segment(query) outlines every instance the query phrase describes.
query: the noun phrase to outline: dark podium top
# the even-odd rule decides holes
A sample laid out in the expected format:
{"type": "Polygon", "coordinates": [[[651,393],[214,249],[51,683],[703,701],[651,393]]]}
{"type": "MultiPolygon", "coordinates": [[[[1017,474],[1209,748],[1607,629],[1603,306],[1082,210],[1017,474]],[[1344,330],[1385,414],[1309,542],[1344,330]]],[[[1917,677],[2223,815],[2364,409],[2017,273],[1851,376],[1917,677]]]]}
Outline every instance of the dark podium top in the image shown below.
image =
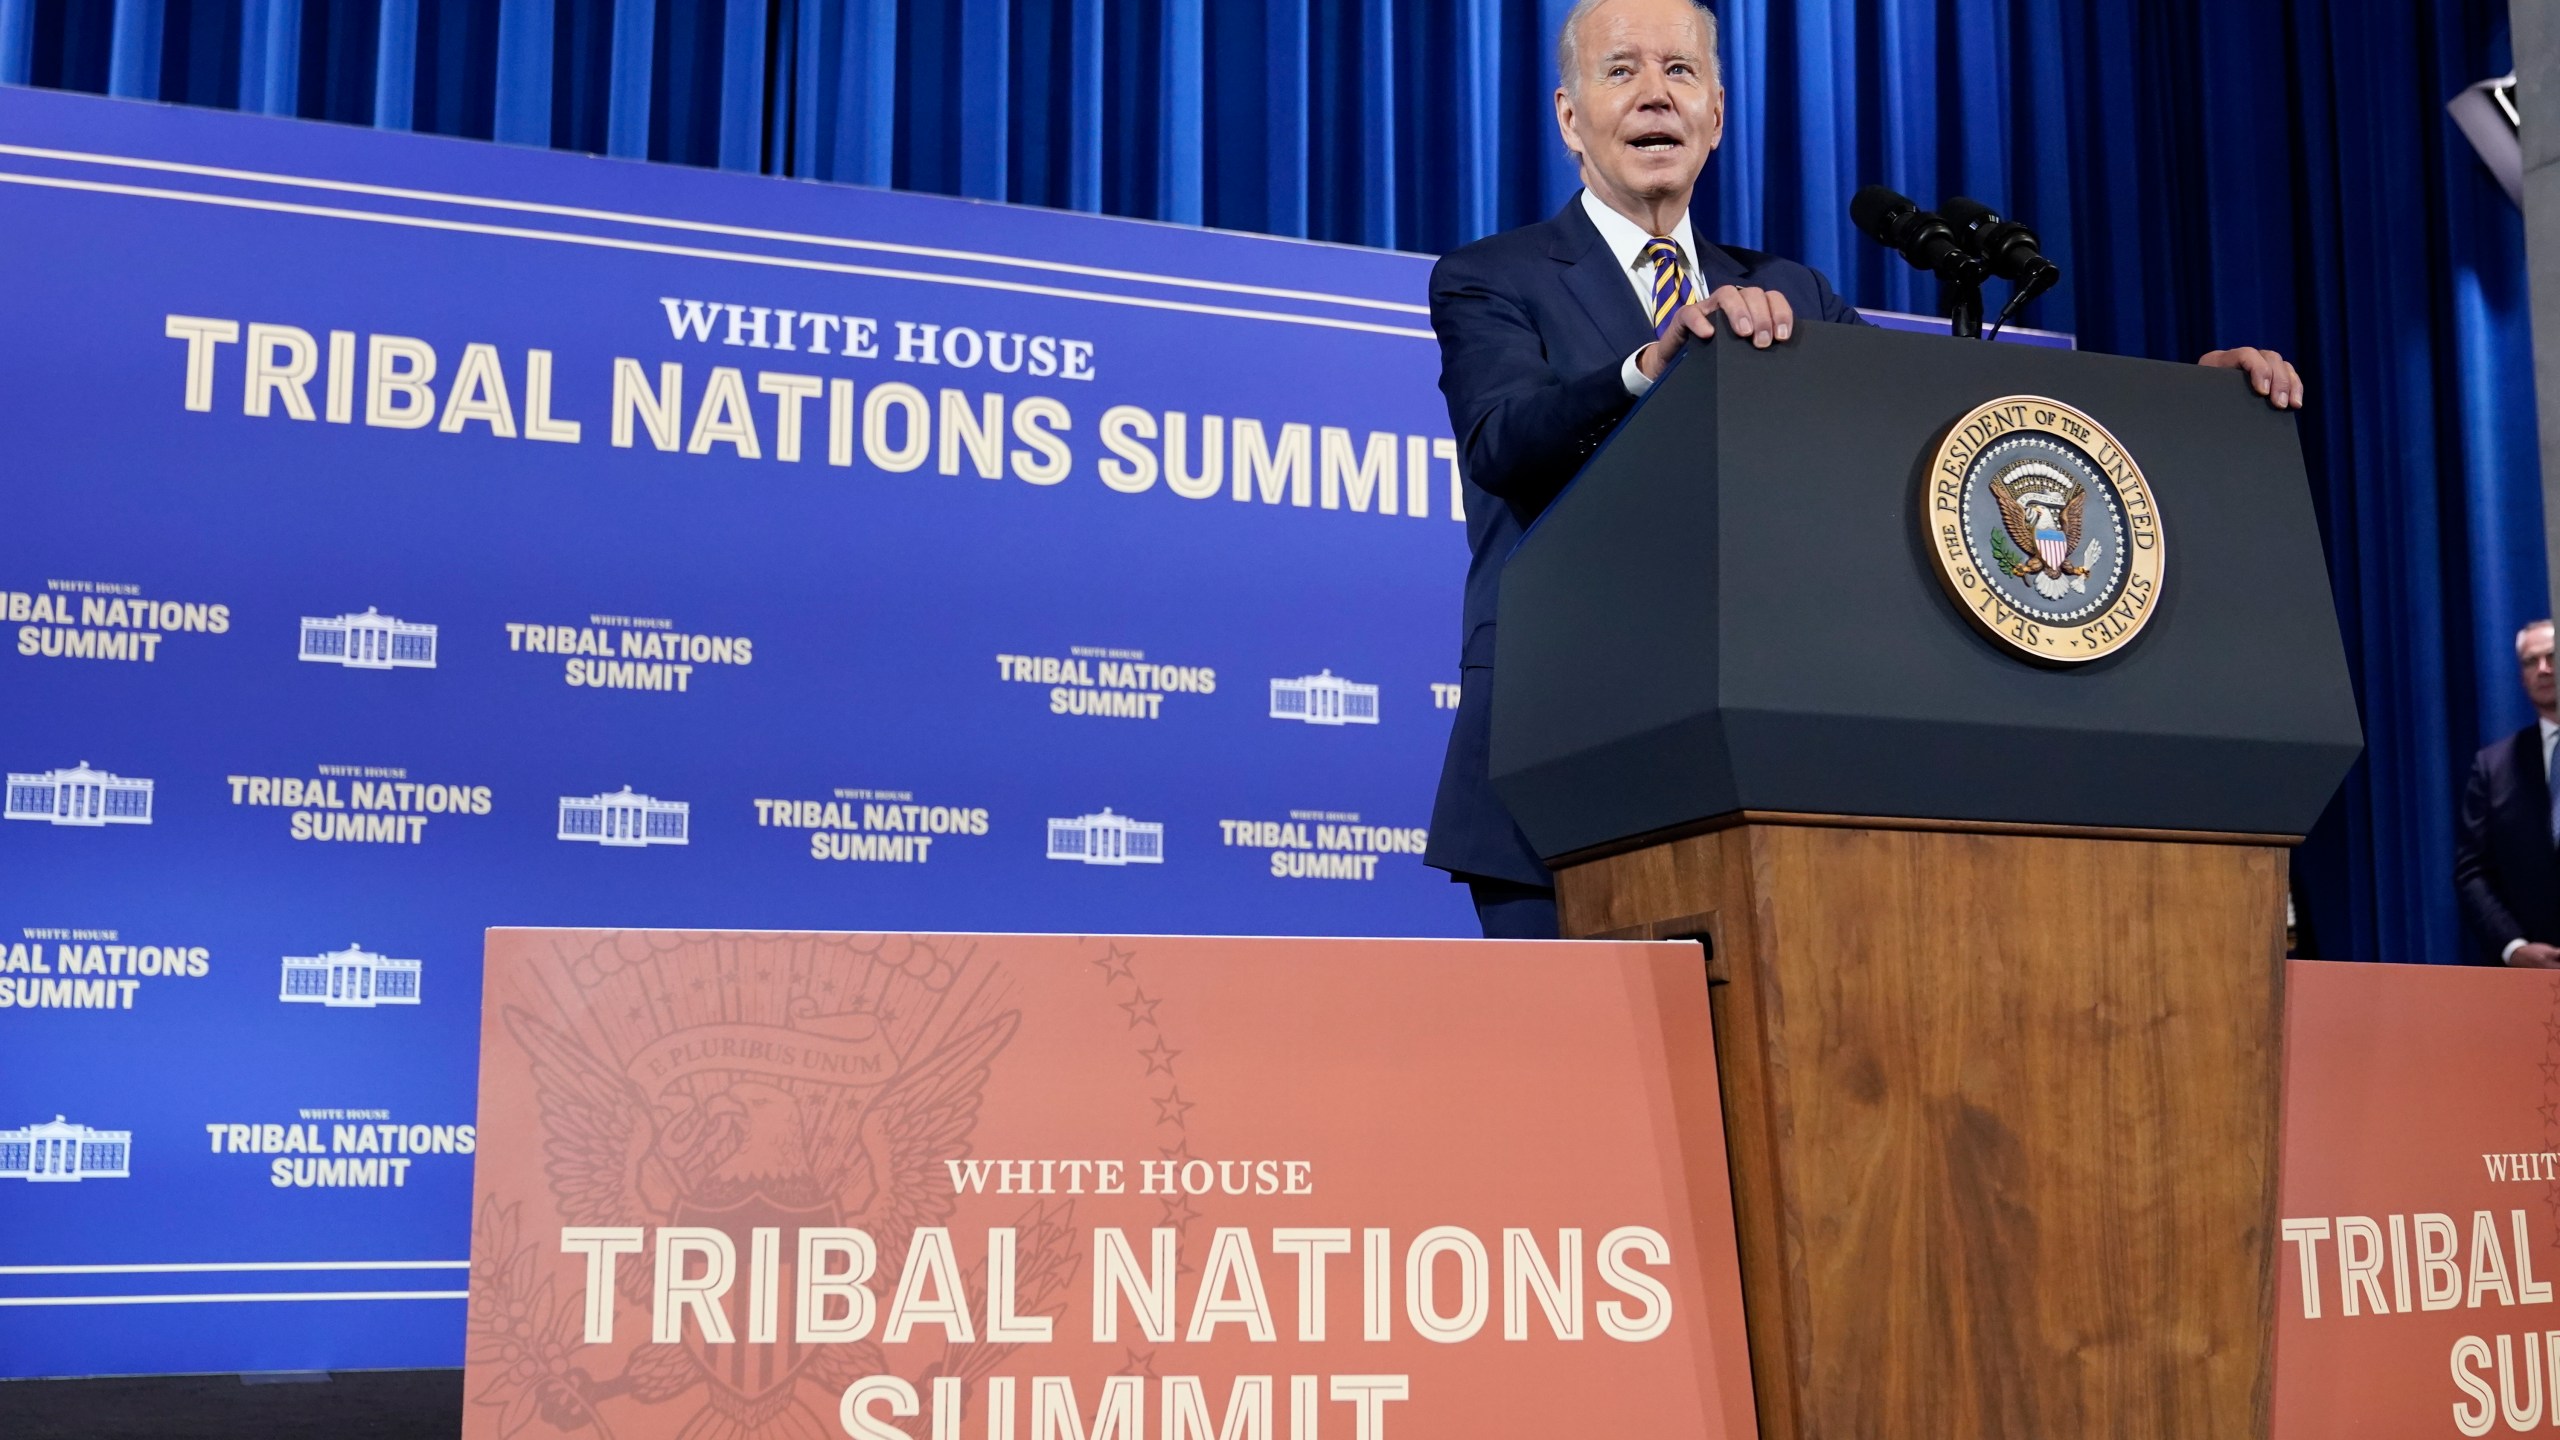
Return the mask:
{"type": "Polygon", "coordinates": [[[1527,535],[1504,569],[1497,645],[1492,770],[1496,788],[1541,856],[1552,859],[1742,811],[2299,836],[2312,825],[2361,748],[2361,734],[2292,417],[2269,408],[2233,371],[1808,323],[1792,343],[1762,352],[1723,342],[1695,349],[1661,382],[1527,535]],[[1920,522],[1926,468],[1949,427],[1979,404],[2015,393],[2061,400],[2100,421],[2144,471],[2158,506],[2166,567],[2148,626],[2115,656],[2063,669],[2018,659],[1972,627],[1933,573],[1920,522]]]}

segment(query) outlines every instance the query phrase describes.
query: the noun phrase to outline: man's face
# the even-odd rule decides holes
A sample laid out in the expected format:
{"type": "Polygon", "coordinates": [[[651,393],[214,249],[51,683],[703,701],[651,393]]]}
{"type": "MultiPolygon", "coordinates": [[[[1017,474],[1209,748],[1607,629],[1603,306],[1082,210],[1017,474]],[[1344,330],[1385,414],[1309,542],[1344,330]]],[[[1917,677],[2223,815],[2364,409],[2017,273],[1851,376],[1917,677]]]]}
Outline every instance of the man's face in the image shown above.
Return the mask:
{"type": "Polygon", "coordinates": [[[2560,678],[2554,675],[2554,631],[2544,626],[2528,632],[2520,643],[2519,661],[2525,690],[2538,712],[2549,714],[2560,708],[2560,678]]]}
{"type": "Polygon", "coordinates": [[[1722,134],[1723,97],[1707,47],[1702,17],[1690,0],[1612,0],[1584,16],[1577,39],[1579,77],[1567,77],[1554,102],[1564,143],[1580,159],[1585,182],[1603,201],[1623,211],[1636,204],[1686,199],[1722,134]]]}

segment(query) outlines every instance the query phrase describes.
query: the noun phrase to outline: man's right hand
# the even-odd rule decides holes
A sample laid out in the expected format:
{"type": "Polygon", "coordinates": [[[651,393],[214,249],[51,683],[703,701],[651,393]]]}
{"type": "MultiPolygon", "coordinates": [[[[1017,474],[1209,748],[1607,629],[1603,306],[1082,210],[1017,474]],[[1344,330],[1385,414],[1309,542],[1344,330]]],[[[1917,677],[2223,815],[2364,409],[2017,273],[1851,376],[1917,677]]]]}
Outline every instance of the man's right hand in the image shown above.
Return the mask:
{"type": "Polygon", "coordinates": [[[2560,969],[2560,946],[2528,941],[2516,949],[2508,959],[2507,964],[2515,968],[2560,969]]]}
{"type": "Polygon", "coordinates": [[[1663,335],[1637,353],[1637,366],[1648,380],[1658,380],[1682,344],[1691,334],[1702,340],[1713,340],[1720,325],[1760,349],[1792,338],[1794,319],[1791,304],[1782,292],[1729,285],[1712,292],[1704,301],[1694,301],[1674,312],[1663,335]]]}

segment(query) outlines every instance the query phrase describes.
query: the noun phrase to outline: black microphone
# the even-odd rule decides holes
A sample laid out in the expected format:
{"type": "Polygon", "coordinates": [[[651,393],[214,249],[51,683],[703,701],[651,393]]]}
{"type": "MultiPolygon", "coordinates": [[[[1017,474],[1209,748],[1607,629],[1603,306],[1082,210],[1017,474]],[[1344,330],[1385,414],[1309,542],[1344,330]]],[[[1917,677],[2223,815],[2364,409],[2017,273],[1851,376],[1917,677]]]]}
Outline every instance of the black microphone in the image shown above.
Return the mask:
{"type": "Polygon", "coordinates": [[[2017,285],[2022,299],[2012,299],[2011,310],[2057,286],[2062,278],[2060,268],[2040,252],[2040,240],[2029,227],[1970,197],[1956,196],[1944,202],[1940,212],[1994,274],[2017,285]]]}
{"type": "Polygon", "coordinates": [[[1857,192],[1849,205],[1852,222],[1863,232],[1903,256],[1912,265],[1954,285],[1979,285],[1989,272],[1984,260],[1969,251],[1955,228],[1937,214],[1920,210],[1912,199],[1882,185],[1870,185],[1857,192]]]}

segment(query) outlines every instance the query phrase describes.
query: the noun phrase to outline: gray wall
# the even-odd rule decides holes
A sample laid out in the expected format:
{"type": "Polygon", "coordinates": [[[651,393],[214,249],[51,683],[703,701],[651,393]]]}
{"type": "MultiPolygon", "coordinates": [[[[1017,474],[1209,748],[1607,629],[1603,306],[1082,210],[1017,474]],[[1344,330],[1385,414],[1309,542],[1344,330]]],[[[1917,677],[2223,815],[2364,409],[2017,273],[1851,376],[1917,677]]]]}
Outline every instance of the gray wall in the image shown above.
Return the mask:
{"type": "MultiPolygon", "coordinates": [[[[2560,558],[2560,6],[2549,0],[2510,0],[2512,31],[2520,85],[2519,108],[2523,117],[2524,191],[2534,328],[2547,554],[2560,558]]],[[[2560,562],[2551,566],[2555,599],[2550,613],[2560,613],[2560,562]]]]}

